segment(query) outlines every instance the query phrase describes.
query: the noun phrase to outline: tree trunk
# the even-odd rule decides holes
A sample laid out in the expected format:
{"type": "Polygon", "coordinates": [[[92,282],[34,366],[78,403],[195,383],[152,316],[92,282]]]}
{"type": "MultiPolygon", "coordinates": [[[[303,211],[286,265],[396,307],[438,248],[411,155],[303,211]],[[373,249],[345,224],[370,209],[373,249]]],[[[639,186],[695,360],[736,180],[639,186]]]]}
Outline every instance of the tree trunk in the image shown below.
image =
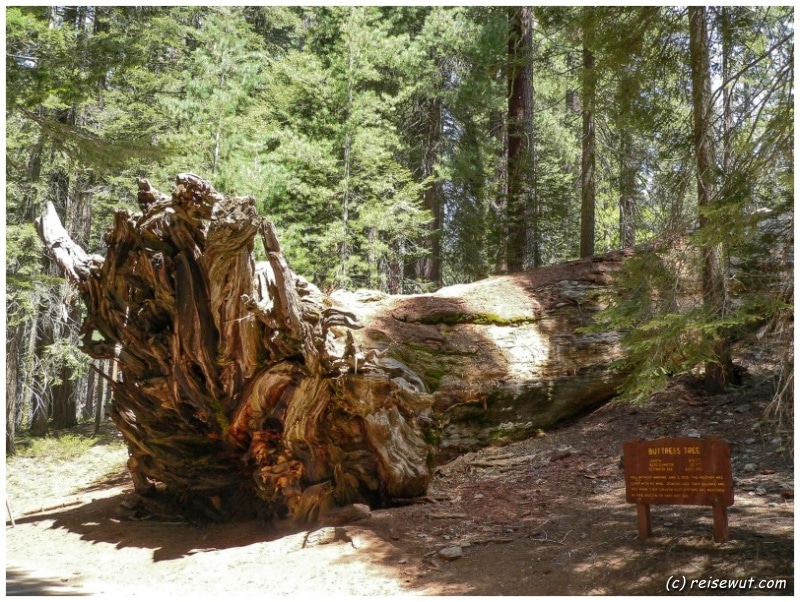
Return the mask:
{"type": "Polygon", "coordinates": [[[490,263],[495,273],[503,273],[507,272],[508,224],[507,198],[508,188],[508,140],[507,111],[493,111],[490,117],[490,131],[495,133],[497,140],[497,148],[502,150],[496,160],[496,167],[493,180],[493,190],[495,201],[490,204],[491,216],[489,237],[490,243],[490,263]]]}
{"type": "Polygon", "coordinates": [[[616,334],[586,335],[574,332],[598,310],[597,296],[624,255],[578,262],[444,289],[432,295],[390,296],[374,292],[325,294],[287,268],[272,223],[257,215],[252,197],[224,197],[195,175],[180,174],[171,199],[140,180],[139,200],[142,214],[118,212],[107,236],[108,257],[87,256],[65,233],[51,204],[36,224],[44,243],[67,277],[77,284],[89,313],[83,326],[83,349],[97,359],[112,358],[118,346],[121,381],[113,382],[114,400],[110,414],[129,445],[131,471],[138,492],[177,501],[184,512],[218,520],[258,515],[313,522],[334,507],[360,501],[375,506],[425,494],[434,460],[465,449],[521,437],[611,397],[622,378],[608,365],[619,353],[616,334]],[[255,235],[261,235],[269,260],[255,264],[252,258],[255,235]]]}
{"type": "MultiPolygon", "coordinates": [[[[27,326],[23,365],[24,365],[23,374],[21,398],[19,408],[23,415],[20,419],[25,421],[26,426],[32,417],[35,402],[34,383],[34,367],[36,359],[35,353],[37,348],[39,319],[38,312],[34,312],[27,326]]],[[[33,293],[32,305],[36,305],[38,301],[33,293]]],[[[23,423],[19,422],[20,427],[23,423]]]]}
{"type": "Polygon", "coordinates": [[[52,387],[52,425],[54,429],[64,429],[77,425],[76,388],[75,382],[66,366],[60,370],[59,377],[60,383],[52,387]]]}
{"type": "MultiPolygon", "coordinates": [[[[694,124],[694,144],[697,168],[699,223],[701,228],[709,227],[709,220],[704,211],[714,200],[716,193],[715,187],[716,169],[713,146],[712,106],[706,9],[702,7],[689,7],[693,112],[694,124]]],[[[704,304],[712,316],[718,318],[723,316],[726,307],[727,293],[718,244],[701,247],[703,258],[703,280],[704,304]]],[[[711,392],[720,392],[725,389],[733,374],[730,343],[723,334],[717,333],[714,348],[715,359],[706,363],[706,388],[711,392]]]]}
{"type": "Polygon", "coordinates": [[[529,7],[509,7],[508,79],[507,196],[507,270],[514,272],[520,271],[524,268],[527,252],[527,225],[526,215],[529,204],[529,176],[532,138],[529,137],[530,127],[525,119],[532,116],[531,104],[532,100],[531,82],[532,74],[531,52],[532,38],[532,13],[529,7]]]}
{"type": "MultiPolygon", "coordinates": [[[[32,375],[31,381],[31,392],[30,403],[32,415],[31,424],[29,431],[30,435],[36,437],[43,437],[48,433],[50,408],[49,397],[49,387],[46,383],[40,383],[41,387],[35,390],[34,386],[39,379],[32,375]]],[[[35,358],[42,358],[48,345],[53,344],[51,326],[46,316],[47,308],[42,300],[36,317],[32,334],[34,338],[32,342],[35,358]]],[[[43,377],[47,380],[47,374],[43,377]]]]}
{"type": "Polygon", "coordinates": [[[24,328],[24,324],[17,324],[9,329],[7,338],[6,359],[6,455],[15,455],[16,451],[15,445],[18,399],[19,394],[18,387],[21,376],[20,364],[23,360],[22,351],[22,340],[24,328]]]}
{"type": "Polygon", "coordinates": [[[96,391],[95,393],[96,405],[95,409],[93,435],[98,435],[103,421],[105,417],[105,410],[108,405],[108,392],[110,389],[107,382],[107,373],[105,366],[114,360],[102,360],[97,362],[96,379],[96,391]]]}
{"type": "Polygon", "coordinates": [[[88,420],[95,416],[96,412],[96,382],[97,374],[95,368],[95,362],[91,362],[87,376],[86,393],[86,399],[83,407],[81,416],[82,420],[88,420]]]}
{"type": "Polygon", "coordinates": [[[30,155],[26,172],[25,189],[25,204],[23,210],[24,221],[29,222],[33,221],[39,212],[37,201],[36,185],[41,177],[42,157],[44,146],[44,134],[40,134],[36,142],[30,151],[30,155]]]}
{"type": "MultiPolygon", "coordinates": [[[[345,133],[343,153],[342,204],[342,241],[340,255],[341,276],[338,280],[341,286],[349,285],[348,266],[349,254],[348,235],[350,216],[351,190],[352,136],[353,127],[351,120],[353,109],[355,77],[354,68],[356,59],[352,41],[347,35],[348,43],[347,95],[344,119],[345,133]]],[[[351,7],[348,28],[352,28],[355,8],[351,7]]]]}
{"type": "Polygon", "coordinates": [[[733,70],[734,53],[733,42],[733,27],[731,21],[730,7],[722,6],[720,10],[720,31],[722,47],[722,77],[723,85],[722,89],[723,107],[723,172],[726,179],[731,178],[734,170],[733,139],[735,133],[733,119],[733,94],[734,82],[730,81],[733,70]]]}
{"type": "Polygon", "coordinates": [[[536,152],[535,101],[534,73],[533,66],[535,57],[534,34],[536,23],[532,7],[525,7],[523,14],[523,30],[525,34],[525,46],[527,55],[524,98],[526,99],[524,110],[524,119],[527,144],[526,194],[527,198],[526,214],[530,223],[529,242],[531,257],[531,265],[535,268],[541,267],[543,263],[542,256],[542,211],[541,198],[538,192],[538,169],[536,152]]]}
{"type": "MultiPolygon", "coordinates": [[[[434,182],[424,191],[423,202],[423,208],[429,211],[432,217],[429,227],[431,234],[425,242],[426,247],[431,252],[421,260],[422,268],[418,273],[421,278],[441,287],[442,281],[441,262],[442,258],[441,231],[443,220],[442,200],[438,184],[434,182]]],[[[426,141],[423,158],[422,173],[423,179],[435,177],[435,168],[439,154],[439,147],[442,131],[442,102],[438,98],[429,100],[426,113],[427,121],[426,141]]]]}
{"type": "Polygon", "coordinates": [[[620,151],[620,174],[619,187],[620,191],[619,204],[620,244],[621,248],[633,247],[636,238],[635,217],[637,190],[637,163],[632,132],[624,125],[620,134],[621,138],[620,151]]]}
{"type": "Polygon", "coordinates": [[[596,90],[595,60],[593,51],[594,39],[592,7],[582,8],[583,27],[582,35],[583,39],[582,96],[582,144],[581,167],[581,220],[580,257],[584,258],[593,256],[595,251],[595,155],[596,150],[595,137],[594,109],[596,90]]]}
{"type": "MultiPolygon", "coordinates": [[[[625,62],[620,66],[615,98],[618,109],[616,116],[616,125],[619,135],[619,232],[620,248],[634,247],[636,240],[635,216],[637,207],[638,189],[637,179],[641,161],[634,136],[635,104],[640,92],[640,78],[637,72],[634,57],[643,44],[641,31],[627,38],[628,52],[625,62]]],[[[645,12],[640,12],[640,17],[645,20],[649,18],[645,12]]]]}
{"type": "Polygon", "coordinates": [[[47,435],[49,430],[49,419],[48,415],[49,409],[46,398],[42,397],[34,397],[33,401],[31,425],[29,429],[29,435],[36,437],[43,437],[47,435]]]}

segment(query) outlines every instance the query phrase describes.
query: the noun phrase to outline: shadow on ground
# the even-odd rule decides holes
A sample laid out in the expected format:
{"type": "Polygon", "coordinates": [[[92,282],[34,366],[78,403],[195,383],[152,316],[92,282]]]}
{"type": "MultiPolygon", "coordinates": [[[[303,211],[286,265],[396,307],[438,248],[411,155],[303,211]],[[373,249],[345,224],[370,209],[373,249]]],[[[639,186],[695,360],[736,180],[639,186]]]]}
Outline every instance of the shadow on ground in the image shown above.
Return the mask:
{"type": "Polygon", "coordinates": [[[38,513],[16,519],[16,525],[53,521],[52,529],[61,529],[79,535],[81,540],[94,544],[105,543],[114,545],[116,549],[133,547],[153,550],[153,561],[157,562],[182,558],[202,551],[219,550],[248,546],[254,543],[272,541],[290,533],[286,528],[279,529],[253,521],[221,525],[215,524],[196,526],[177,521],[131,520],[123,504],[135,500],[135,494],[123,493],[116,496],[95,500],[74,508],[38,513]]]}
{"type": "Polygon", "coordinates": [[[45,578],[36,575],[29,571],[19,568],[7,567],[6,572],[6,596],[43,596],[66,595],[70,596],[81,595],[86,595],[80,589],[66,583],[60,579],[52,578],[45,578]]]}
{"type": "MultiPolygon", "coordinates": [[[[773,434],[758,425],[767,398],[751,389],[724,396],[699,398],[687,390],[671,390],[669,405],[661,402],[638,408],[614,403],[540,437],[464,455],[437,470],[427,497],[411,505],[374,511],[371,518],[346,526],[325,545],[307,546],[312,528],[252,522],[200,526],[129,518],[130,489],[82,505],[18,517],[17,530],[7,529],[7,543],[14,540],[13,564],[33,567],[48,546],[64,555],[82,553],[81,562],[111,566],[124,562],[126,570],[149,577],[142,587],[161,587],[157,578],[174,580],[171,585],[187,593],[229,586],[230,591],[258,591],[277,595],[324,592],[356,595],[412,593],[432,595],[666,595],[669,578],[687,578],[686,595],[792,595],[794,591],[793,463],[773,434]],[[703,435],[719,435],[731,443],[736,502],[729,510],[730,542],[714,544],[711,507],[652,506],[653,537],[643,542],[637,539],[635,506],[625,503],[624,472],[619,463],[623,442],[637,436],[650,439],[683,434],[688,426],[703,425],[703,435]],[[701,588],[699,580],[744,580],[755,579],[750,587],[701,588]],[[462,555],[450,562],[439,555],[442,548],[460,546],[462,555]]],[[[12,566],[7,573],[9,591],[59,590],[59,581],[27,574],[12,566]]],[[[49,564],[47,570],[60,577],[71,577],[73,565],[49,564]]],[[[114,574],[98,573],[97,580],[114,582],[114,574]]]]}

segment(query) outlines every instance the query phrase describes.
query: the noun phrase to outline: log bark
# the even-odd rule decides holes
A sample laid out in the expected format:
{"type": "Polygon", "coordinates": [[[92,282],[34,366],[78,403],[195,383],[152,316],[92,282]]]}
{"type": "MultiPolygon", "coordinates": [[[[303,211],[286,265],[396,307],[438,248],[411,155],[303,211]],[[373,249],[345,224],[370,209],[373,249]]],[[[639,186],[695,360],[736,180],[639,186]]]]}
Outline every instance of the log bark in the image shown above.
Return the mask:
{"type": "Polygon", "coordinates": [[[393,296],[367,291],[326,295],[290,269],[282,253],[273,224],[257,214],[252,197],[223,197],[207,182],[191,174],[179,174],[171,197],[158,192],[145,179],[139,182],[140,213],[118,212],[106,237],[107,257],[86,255],[65,233],[51,205],[36,223],[42,239],[67,278],[77,285],[87,309],[81,348],[96,359],[111,359],[118,348],[119,381],[111,383],[115,395],[110,414],[131,451],[129,465],[138,492],[179,503],[182,514],[217,520],[288,517],[304,522],[320,521],[336,507],[361,502],[374,507],[425,494],[436,459],[485,444],[523,436],[611,397],[621,378],[609,368],[609,361],[619,354],[616,335],[582,335],[575,332],[600,307],[596,296],[621,260],[622,254],[447,288],[431,295],[393,296]],[[260,235],[268,260],[256,263],[253,254],[255,238],[260,235]]]}
{"type": "Polygon", "coordinates": [[[397,378],[408,380],[411,387],[425,392],[435,426],[435,459],[441,462],[459,453],[528,437],[562,420],[597,406],[613,397],[625,376],[611,364],[622,357],[619,332],[583,333],[579,329],[590,325],[594,314],[601,309],[614,273],[633,251],[626,250],[594,258],[481,280],[475,283],[452,286],[427,295],[387,296],[375,291],[333,292],[333,299],[350,310],[365,327],[352,334],[362,356],[372,358],[387,370],[397,369],[397,378]]]}

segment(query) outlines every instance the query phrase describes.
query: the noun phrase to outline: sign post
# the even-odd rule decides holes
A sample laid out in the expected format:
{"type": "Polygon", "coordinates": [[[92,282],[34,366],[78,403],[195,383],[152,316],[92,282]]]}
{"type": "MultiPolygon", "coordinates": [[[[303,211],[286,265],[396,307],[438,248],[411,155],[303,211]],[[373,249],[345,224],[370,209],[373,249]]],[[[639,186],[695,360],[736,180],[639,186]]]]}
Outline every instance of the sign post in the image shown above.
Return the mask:
{"type": "Polygon", "coordinates": [[[639,539],[646,539],[652,535],[650,504],[708,505],[713,507],[714,529],[714,541],[723,542],[729,539],[727,508],[734,504],[730,455],[730,448],[726,442],[716,437],[701,439],[679,437],[649,440],[639,439],[623,444],[623,456],[627,502],[637,504],[637,525],[639,539]]]}

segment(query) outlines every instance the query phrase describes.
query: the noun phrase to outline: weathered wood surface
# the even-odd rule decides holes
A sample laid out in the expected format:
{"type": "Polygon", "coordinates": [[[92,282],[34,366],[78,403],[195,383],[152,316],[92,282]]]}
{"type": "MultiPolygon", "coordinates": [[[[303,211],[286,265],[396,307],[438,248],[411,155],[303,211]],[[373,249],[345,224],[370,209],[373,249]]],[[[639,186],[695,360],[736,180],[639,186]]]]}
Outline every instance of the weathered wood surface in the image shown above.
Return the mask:
{"type": "Polygon", "coordinates": [[[64,273],[80,289],[88,314],[83,327],[83,349],[95,358],[118,358],[121,380],[114,384],[115,401],[111,416],[128,443],[133,480],[140,494],[165,495],[181,504],[184,512],[218,520],[253,516],[290,516],[299,521],[318,521],[336,507],[359,502],[375,506],[425,494],[436,457],[525,435],[609,398],[621,379],[608,365],[619,353],[616,335],[577,335],[598,308],[597,296],[622,258],[622,254],[444,289],[434,294],[399,297],[366,291],[326,295],[290,270],[282,254],[273,224],[258,215],[251,197],[223,197],[207,182],[191,174],[179,174],[171,197],[154,190],[145,179],[138,184],[141,213],[118,212],[106,238],[108,249],[105,259],[87,255],[69,239],[51,205],[37,223],[41,237],[64,273]],[[253,253],[255,237],[260,236],[269,260],[256,264],[253,253]]]}
{"type": "Polygon", "coordinates": [[[334,292],[333,297],[355,314],[364,328],[353,333],[359,348],[398,360],[415,373],[432,399],[431,405],[437,428],[437,457],[445,458],[461,452],[534,435],[538,430],[593,407],[613,397],[624,376],[610,365],[622,356],[618,333],[583,334],[578,329],[591,324],[592,317],[601,307],[603,293],[607,293],[612,274],[629,253],[621,252],[611,255],[448,287],[429,295],[389,296],[374,292],[334,292]]]}

